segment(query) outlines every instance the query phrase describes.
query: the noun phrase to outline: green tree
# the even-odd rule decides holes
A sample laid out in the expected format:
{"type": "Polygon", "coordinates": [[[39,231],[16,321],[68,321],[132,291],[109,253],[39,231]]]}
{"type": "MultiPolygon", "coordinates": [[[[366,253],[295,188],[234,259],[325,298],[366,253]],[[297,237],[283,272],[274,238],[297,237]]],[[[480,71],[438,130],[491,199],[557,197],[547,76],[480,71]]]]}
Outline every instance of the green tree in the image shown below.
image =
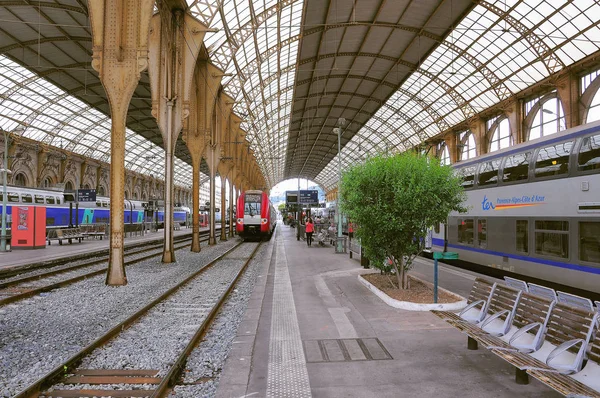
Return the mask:
{"type": "Polygon", "coordinates": [[[283,211],[284,211],[286,207],[285,203],[281,203],[278,205],[278,209],[283,215],[283,211]]]}
{"type": "Polygon", "coordinates": [[[403,289],[408,288],[408,272],[412,267],[413,259],[424,250],[424,241],[428,228],[440,222],[445,222],[451,211],[464,212],[463,202],[465,198],[460,178],[454,175],[451,167],[441,165],[437,160],[409,153],[398,154],[400,155],[388,156],[379,155],[368,159],[364,164],[355,165],[343,174],[341,184],[341,209],[356,226],[355,235],[359,238],[368,258],[379,268],[383,268],[386,261],[391,260],[391,264],[396,272],[399,286],[403,289]]]}

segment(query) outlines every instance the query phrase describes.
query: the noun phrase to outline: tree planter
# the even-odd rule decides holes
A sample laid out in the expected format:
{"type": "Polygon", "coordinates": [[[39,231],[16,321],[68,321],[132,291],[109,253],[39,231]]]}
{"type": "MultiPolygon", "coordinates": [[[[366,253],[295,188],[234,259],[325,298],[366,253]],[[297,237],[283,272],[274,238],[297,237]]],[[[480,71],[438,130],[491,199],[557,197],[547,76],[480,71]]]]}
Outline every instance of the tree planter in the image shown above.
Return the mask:
{"type": "MultiPolygon", "coordinates": [[[[435,310],[456,311],[463,308],[468,304],[465,298],[447,290],[442,288],[438,289],[449,295],[455,297],[457,301],[452,303],[433,303],[429,304],[421,303],[415,303],[407,301],[401,301],[392,298],[368,281],[360,275],[358,277],[359,281],[387,304],[392,307],[412,311],[426,311],[435,310]]],[[[411,275],[411,277],[426,285],[433,286],[428,282],[424,281],[411,275]]]]}

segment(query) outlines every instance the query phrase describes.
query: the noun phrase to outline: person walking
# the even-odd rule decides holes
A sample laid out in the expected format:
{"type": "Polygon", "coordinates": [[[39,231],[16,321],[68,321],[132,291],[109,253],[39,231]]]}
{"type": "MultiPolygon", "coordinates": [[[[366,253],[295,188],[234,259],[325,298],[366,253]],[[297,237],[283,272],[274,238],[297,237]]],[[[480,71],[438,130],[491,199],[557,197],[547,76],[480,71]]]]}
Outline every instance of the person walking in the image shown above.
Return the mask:
{"type": "Polygon", "coordinates": [[[312,240],[312,236],[314,232],[314,227],[313,220],[310,218],[308,218],[305,225],[305,229],[307,244],[309,246],[311,246],[312,240]]]}

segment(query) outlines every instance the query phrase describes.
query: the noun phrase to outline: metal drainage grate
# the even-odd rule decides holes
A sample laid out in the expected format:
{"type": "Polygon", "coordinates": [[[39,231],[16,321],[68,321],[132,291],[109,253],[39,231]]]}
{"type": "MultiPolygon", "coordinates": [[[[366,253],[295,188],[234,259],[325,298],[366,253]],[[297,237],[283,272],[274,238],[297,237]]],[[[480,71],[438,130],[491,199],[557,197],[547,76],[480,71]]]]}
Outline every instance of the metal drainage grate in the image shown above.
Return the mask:
{"type": "Polygon", "coordinates": [[[393,359],[389,353],[378,338],[361,338],[357,339],[338,339],[316,340],[309,340],[303,341],[304,350],[307,363],[332,362],[362,361],[381,360],[386,360],[393,359]]]}

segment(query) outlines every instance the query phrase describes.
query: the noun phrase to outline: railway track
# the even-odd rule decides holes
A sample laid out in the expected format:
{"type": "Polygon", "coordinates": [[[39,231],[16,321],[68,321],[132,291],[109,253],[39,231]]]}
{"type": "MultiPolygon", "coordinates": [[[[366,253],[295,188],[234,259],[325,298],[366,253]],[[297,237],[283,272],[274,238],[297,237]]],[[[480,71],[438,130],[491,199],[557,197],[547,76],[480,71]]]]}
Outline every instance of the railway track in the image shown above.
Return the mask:
{"type": "Polygon", "coordinates": [[[209,328],[212,321],[261,245],[261,243],[246,243],[242,242],[200,269],[125,320],[18,394],[15,398],[88,397],[159,397],[166,396],[184,369],[187,358],[209,328]],[[143,365],[149,363],[154,366],[150,367],[143,365]]]}
{"type": "MultiPolygon", "coordinates": [[[[0,283],[0,306],[16,302],[46,292],[75,283],[81,280],[106,272],[107,255],[101,258],[70,266],[62,267],[52,267],[53,269],[48,271],[30,270],[16,278],[10,278],[0,283]]],[[[124,264],[127,266],[161,255],[164,244],[160,243],[142,247],[137,246],[126,251],[125,258],[131,258],[124,264]],[[148,254],[140,255],[149,252],[148,254]]],[[[174,239],[175,250],[191,246],[191,236],[185,236],[174,239]]],[[[201,242],[207,242],[209,231],[200,232],[201,242]]]]}

